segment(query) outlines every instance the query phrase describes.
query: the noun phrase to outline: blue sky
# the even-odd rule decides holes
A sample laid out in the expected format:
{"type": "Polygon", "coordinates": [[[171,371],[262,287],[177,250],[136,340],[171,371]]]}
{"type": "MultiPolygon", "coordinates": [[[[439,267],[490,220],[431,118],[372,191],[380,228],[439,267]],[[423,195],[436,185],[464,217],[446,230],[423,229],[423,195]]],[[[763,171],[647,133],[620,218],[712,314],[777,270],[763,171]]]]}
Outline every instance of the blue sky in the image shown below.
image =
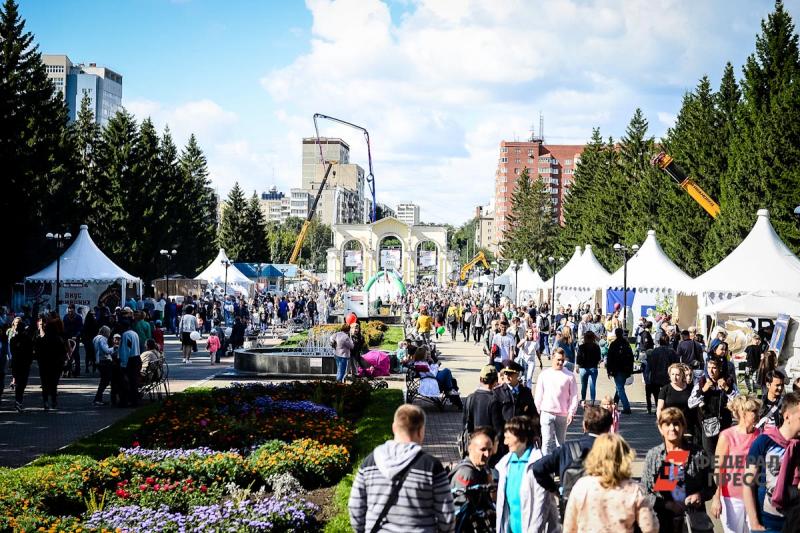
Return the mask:
{"type": "MultiPolygon", "coordinates": [[[[731,60],[740,76],[742,62],[752,52],[761,21],[774,7],[767,0],[517,0],[335,0],[282,1],[152,0],[21,0],[20,10],[43,53],[66,53],[74,62],[96,62],[123,74],[123,104],[140,119],[150,115],[160,129],[168,124],[180,145],[195,131],[208,157],[213,181],[223,197],[237,180],[249,193],[276,185],[286,192],[300,182],[300,139],[313,133],[312,113],[320,112],[363,125],[370,130],[379,201],[392,205],[409,201],[420,203],[424,221],[461,223],[492,196],[499,141],[526,137],[541,111],[545,118],[545,139],[552,144],[584,143],[598,125],[605,136],[620,137],[636,106],[643,108],[655,136],[663,135],[679,110],[682,96],[706,73],[717,85],[725,62],[731,60]]],[[[352,160],[367,167],[362,139],[357,132],[325,125],[322,134],[343,136],[353,148],[352,160]]],[[[786,8],[795,19],[800,15],[800,0],[789,0],[786,8]]]]}

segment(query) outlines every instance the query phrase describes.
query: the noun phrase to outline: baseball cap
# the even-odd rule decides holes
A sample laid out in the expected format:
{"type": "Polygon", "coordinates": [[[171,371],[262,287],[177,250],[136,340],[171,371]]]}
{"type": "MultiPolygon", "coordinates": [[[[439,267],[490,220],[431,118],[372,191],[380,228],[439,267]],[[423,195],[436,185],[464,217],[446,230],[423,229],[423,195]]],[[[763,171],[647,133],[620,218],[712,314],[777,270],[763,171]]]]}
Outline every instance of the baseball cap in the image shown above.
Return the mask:
{"type": "Polygon", "coordinates": [[[497,371],[494,365],[486,365],[481,369],[480,374],[480,379],[497,378],[497,371]]]}
{"type": "Polygon", "coordinates": [[[507,366],[501,370],[501,373],[521,373],[523,369],[522,366],[517,363],[512,361],[513,362],[509,362],[507,366]]]}

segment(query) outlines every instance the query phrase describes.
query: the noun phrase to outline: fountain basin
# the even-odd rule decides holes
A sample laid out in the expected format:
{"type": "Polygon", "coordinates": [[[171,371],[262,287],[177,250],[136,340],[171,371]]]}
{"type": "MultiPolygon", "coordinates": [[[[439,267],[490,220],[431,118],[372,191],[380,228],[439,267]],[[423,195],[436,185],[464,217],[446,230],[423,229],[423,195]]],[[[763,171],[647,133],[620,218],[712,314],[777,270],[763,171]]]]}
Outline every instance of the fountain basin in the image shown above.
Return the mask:
{"type": "Polygon", "coordinates": [[[263,375],[288,376],[317,376],[336,375],[336,363],[333,351],[313,350],[301,347],[271,347],[265,348],[240,349],[234,352],[234,369],[239,373],[249,373],[263,375]]]}

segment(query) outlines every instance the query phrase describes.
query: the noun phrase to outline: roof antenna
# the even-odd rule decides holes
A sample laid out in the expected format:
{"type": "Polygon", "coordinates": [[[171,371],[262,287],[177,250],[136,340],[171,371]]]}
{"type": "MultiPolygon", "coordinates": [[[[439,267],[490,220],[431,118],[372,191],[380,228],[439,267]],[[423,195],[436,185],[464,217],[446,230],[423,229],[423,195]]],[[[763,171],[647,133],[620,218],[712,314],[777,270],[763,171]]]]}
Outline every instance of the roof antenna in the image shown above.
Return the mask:
{"type": "Polygon", "coordinates": [[[541,111],[539,113],[539,138],[542,144],[544,144],[544,137],[543,133],[544,123],[544,117],[541,111]]]}

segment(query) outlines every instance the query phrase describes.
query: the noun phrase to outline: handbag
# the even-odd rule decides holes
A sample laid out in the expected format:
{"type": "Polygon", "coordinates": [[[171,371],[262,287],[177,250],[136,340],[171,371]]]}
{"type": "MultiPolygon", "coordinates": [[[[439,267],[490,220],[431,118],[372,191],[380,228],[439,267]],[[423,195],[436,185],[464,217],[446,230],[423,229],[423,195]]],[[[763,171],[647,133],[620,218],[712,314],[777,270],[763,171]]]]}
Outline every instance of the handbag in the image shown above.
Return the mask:
{"type": "Polygon", "coordinates": [[[721,428],[721,422],[719,416],[705,419],[702,420],[702,424],[703,434],[707,437],[713,437],[717,436],[720,432],[721,428]]]}
{"type": "Polygon", "coordinates": [[[685,513],[685,521],[687,533],[705,533],[714,531],[714,525],[710,518],[704,510],[693,510],[687,509],[685,513]]]}
{"type": "Polygon", "coordinates": [[[421,448],[400,472],[392,483],[392,488],[389,496],[382,510],[371,529],[371,533],[376,533],[381,530],[383,521],[386,517],[390,508],[396,504],[399,494],[400,487],[402,486],[412,466],[423,452],[421,448]]]}

